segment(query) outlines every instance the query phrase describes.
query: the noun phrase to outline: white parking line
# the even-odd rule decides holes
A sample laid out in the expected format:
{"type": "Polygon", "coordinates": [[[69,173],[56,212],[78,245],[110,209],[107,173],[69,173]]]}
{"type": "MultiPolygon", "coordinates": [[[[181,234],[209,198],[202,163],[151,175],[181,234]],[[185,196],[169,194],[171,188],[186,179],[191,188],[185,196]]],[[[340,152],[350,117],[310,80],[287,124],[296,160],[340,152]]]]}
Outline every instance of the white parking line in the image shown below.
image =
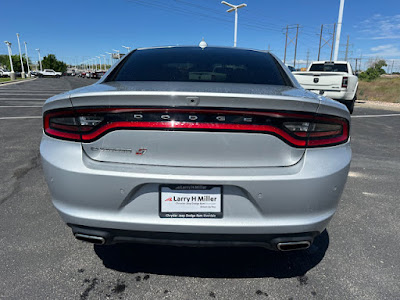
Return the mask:
{"type": "Polygon", "coordinates": [[[52,96],[56,94],[54,93],[45,93],[37,94],[23,93],[19,94],[21,93],[0,93],[0,96],[4,97],[5,96],[25,96],[29,95],[40,96],[52,96]]]}
{"type": "Polygon", "coordinates": [[[14,98],[16,99],[10,98],[0,98],[0,101],[44,101],[47,99],[37,99],[21,98],[14,98]]]}
{"type": "Polygon", "coordinates": [[[19,108],[29,108],[40,107],[44,107],[40,105],[33,105],[31,106],[0,106],[0,108],[16,108],[14,107],[19,108]]]}
{"type": "Polygon", "coordinates": [[[43,117],[41,116],[28,116],[24,117],[0,117],[0,120],[6,120],[21,119],[38,119],[43,117]]]}
{"type": "Polygon", "coordinates": [[[381,117],[385,117],[400,116],[400,114],[383,114],[381,115],[358,115],[350,117],[352,118],[366,118],[381,117]]]}
{"type": "Polygon", "coordinates": [[[24,89],[5,88],[4,89],[0,89],[0,91],[11,92],[9,91],[24,92],[31,92],[29,91],[38,92],[45,92],[43,93],[50,92],[61,92],[70,90],[68,89],[39,89],[41,88],[28,89],[24,88],[24,89]]]}
{"type": "Polygon", "coordinates": [[[5,89],[1,89],[0,87],[0,93],[16,93],[20,94],[27,93],[46,93],[55,93],[53,94],[61,93],[69,91],[69,90],[33,90],[23,90],[5,89]]]}

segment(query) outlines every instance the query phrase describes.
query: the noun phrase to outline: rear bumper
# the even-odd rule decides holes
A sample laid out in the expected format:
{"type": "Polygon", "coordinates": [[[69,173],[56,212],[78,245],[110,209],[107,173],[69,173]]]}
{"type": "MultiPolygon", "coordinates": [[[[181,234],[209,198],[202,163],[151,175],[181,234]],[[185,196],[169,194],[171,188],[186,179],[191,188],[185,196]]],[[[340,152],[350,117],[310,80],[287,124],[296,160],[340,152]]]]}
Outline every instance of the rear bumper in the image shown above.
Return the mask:
{"type": "Polygon", "coordinates": [[[87,157],[78,143],[57,140],[43,135],[41,150],[43,168],[54,205],[66,223],[91,228],[137,232],[165,233],[169,234],[244,235],[280,236],[315,232],[319,233],[324,230],[335,212],[347,178],[351,157],[350,143],[327,148],[307,150],[300,162],[290,167],[250,168],[189,168],[142,166],[96,162],[87,157]],[[158,193],[160,184],[189,184],[222,185],[224,189],[224,214],[222,219],[168,219],[159,217],[159,197],[158,193]]]}
{"type": "MultiPolygon", "coordinates": [[[[348,101],[352,101],[354,97],[354,95],[346,90],[341,91],[337,91],[327,90],[328,91],[324,91],[323,96],[336,100],[342,103],[344,103],[348,101]]],[[[308,89],[310,91],[316,94],[320,94],[320,90],[308,89]]]]}
{"type": "Polygon", "coordinates": [[[124,230],[104,228],[95,228],[84,226],[68,224],[71,228],[74,235],[83,235],[89,237],[100,237],[104,239],[104,244],[108,245],[118,243],[134,243],[181,246],[198,246],[202,247],[213,246],[219,246],[223,247],[228,246],[254,246],[263,247],[272,250],[281,250],[278,245],[281,243],[292,243],[307,242],[311,245],[315,237],[319,235],[319,232],[309,232],[293,234],[203,234],[164,232],[154,232],[140,231],[124,230]]]}

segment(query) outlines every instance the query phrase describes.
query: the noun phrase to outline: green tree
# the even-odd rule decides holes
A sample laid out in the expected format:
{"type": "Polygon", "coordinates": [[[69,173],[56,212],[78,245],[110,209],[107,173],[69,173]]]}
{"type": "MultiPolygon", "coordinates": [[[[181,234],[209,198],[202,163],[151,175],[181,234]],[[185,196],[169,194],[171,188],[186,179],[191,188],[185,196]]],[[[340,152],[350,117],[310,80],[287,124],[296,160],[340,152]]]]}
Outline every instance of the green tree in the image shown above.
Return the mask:
{"type": "Polygon", "coordinates": [[[48,54],[48,55],[44,57],[42,61],[42,65],[43,69],[52,69],[58,72],[65,72],[67,69],[67,65],[65,62],[57,60],[55,55],[53,54],[48,54]]]}
{"type": "MultiPolygon", "coordinates": [[[[20,57],[19,55],[12,55],[12,58],[14,70],[16,72],[22,72],[20,57]]],[[[9,57],[8,55],[0,55],[0,67],[6,66],[6,69],[11,70],[10,62],[9,57]]],[[[24,69],[27,74],[28,70],[26,60],[24,56],[23,57],[24,69]]]]}
{"type": "Polygon", "coordinates": [[[379,59],[380,60],[375,60],[367,70],[359,74],[359,78],[360,80],[371,81],[376,79],[380,77],[381,75],[386,73],[383,67],[387,66],[385,60],[379,59]]]}

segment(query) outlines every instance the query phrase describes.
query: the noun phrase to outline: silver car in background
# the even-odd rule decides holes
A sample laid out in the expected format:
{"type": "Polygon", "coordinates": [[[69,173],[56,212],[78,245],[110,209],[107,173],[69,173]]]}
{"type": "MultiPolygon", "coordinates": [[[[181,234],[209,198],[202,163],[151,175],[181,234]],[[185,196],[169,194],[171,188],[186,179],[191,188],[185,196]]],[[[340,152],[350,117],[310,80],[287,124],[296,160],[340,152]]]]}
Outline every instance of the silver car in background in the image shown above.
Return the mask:
{"type": "Polygon", "coordinates": [[[43,108],[43,136],[40,148],[44,173],[55,207],[78,239],[99,244],[130,242],[187,245],[255,245],[283,251],[309,248],[315,237],[325,229],[335,212],[347,178],[351,157],[349,134],[351,117],[345,106],[335,101],[304,91],[279,59],[267,52],[246,49],[210,47],[161,47],[157,48],[137,49],[128,54],[95,84],[49,98],[43,108]]]}

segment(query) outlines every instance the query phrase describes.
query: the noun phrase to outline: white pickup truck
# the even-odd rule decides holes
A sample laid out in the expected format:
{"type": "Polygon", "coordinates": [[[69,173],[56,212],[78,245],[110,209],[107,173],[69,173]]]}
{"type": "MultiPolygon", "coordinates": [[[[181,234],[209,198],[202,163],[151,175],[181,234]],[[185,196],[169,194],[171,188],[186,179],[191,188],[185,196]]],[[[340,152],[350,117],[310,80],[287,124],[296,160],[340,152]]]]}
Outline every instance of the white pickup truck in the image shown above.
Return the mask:
{"type": "Polygon", "coordinates": [[[61,72],[57,72],[51,69],[45,69],[42,71],[37,72],[38,76],[41,77],[54,77],[58,78],[62,76],[62,73],[61,72]]]}
{"type": "Polygon", "coordinates": [[[358,77],[354,75],[350,63],[346,61],[316,61],[311,63],[307,70],[303,72],[294,72],[292,73],[304,89],[320,94],[338,101],[346,105],[351,114],[353,112],[357,93],[358,83],[358,77]]]}

